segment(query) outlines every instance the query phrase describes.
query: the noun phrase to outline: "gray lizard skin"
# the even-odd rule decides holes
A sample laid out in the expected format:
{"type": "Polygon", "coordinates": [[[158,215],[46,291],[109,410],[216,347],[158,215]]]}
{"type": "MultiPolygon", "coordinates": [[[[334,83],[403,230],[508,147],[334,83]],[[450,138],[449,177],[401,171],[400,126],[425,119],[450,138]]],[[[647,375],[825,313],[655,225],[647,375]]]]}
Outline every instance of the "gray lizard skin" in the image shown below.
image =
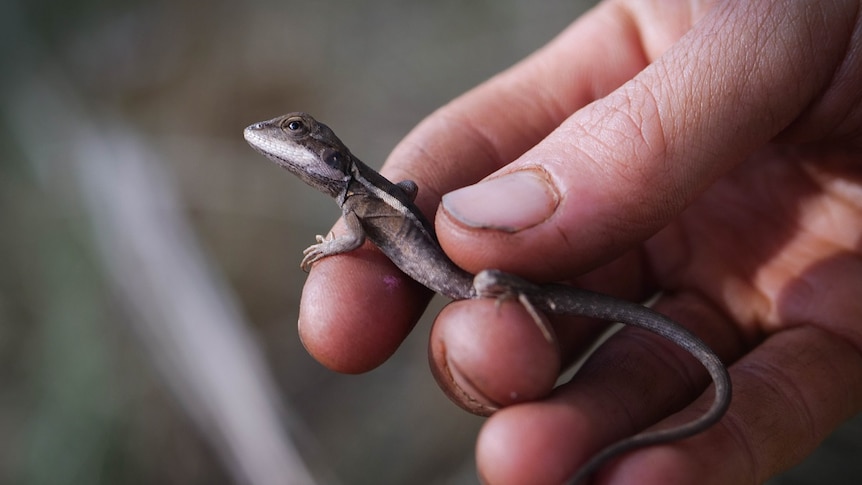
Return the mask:
{"type": "Polygon", "coordinates": [[[474,276],[455,265],[441,249],[432,226],[413,202],[417,192],[417,185],[410,181],[394,184],[356,158],[330,128],[304,113],[291,113],[246,127],[244,137],[252,147],[311,186],[333,197],[342,209],[349,233],[338,238],[317,236],[317,242],[306,250],[301,266],[307,271],[315,261],[327,256],[347,252],[359,247],[367,237],[402,271],[431,290],[456,300],[478,298],[517,298],[539,322],[537,311],[595,318],[640,327],[668,339],[694,356],[708,371],[715,385],[714,402],[708,411],[699,418],[674,428],[640,433],[606,447],[584,464],[566,483],[575,484],[584,479],[611,458],[636,448],[683,439],[703,431],[721,419],[731,402],[731,383],[726,368],[712,350],[699,338],[672,320],[642,305],[560,284],[536,285],[514,275],[495,270],[485,270],[474,276]]]}

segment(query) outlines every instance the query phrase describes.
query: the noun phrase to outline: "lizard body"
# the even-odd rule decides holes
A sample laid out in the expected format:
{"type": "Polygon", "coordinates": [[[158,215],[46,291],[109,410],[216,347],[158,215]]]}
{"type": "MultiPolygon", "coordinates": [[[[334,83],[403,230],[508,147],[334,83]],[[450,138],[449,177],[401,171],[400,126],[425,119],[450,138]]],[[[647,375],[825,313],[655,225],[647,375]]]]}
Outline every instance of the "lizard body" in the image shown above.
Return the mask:
{"type": "Polygon", "coordinates": [[[271,120],[254,124],[245,129],[244,137],[252,147],[313,187],[333,197],[342,209],[348,233],[337,238],[317,236],[317,243],[307,249],[301,265],[304,270],[323,257],[355,250],[368,238],[404,273],[430,289],[453,299],[492,298],[516,298],[525,306],[549,338],[537,311],[595,318],[644,328],[673,342],[694,356],[708,371],[715,385],[715,399],[709,410],[699,418],[674,428],[640,433],[606,447],[588,461],[566,483],[576,484],[611,458],[635,448],[678,440],[699,433],[721,419],[730,404],[731,385],[728,373],[722,362],[704,342],[676,322],[642,305],[561,284],[538,285],[498,270],[483,270],[475,276],[455,265],[444,253],[437,240],[433,227],[413,202],[418,189],[412,181],[392,183],[356,158],[330,128],[304,113],[291,113],[271,120]]]}

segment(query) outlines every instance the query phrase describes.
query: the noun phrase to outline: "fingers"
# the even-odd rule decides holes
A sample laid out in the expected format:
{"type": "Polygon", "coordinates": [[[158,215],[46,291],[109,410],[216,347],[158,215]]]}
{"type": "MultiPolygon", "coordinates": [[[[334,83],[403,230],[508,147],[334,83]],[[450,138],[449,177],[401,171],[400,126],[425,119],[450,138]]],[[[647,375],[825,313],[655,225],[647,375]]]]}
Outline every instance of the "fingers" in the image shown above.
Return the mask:
{"type": "MultiPolygon", "coordinates": [[[[537,280],[558,279],[616,256],[654,234],[721,175],[757,147],[774,138],[818,97],[841,61],[852,31],[852,22],[838,22],[836,27],[825,27],[822,15],[811,15],[810,5],[790,1],[719,3],[661,57],[612,93],[574,113],[537,145],[484,182],[445,195],[436,222],[441,243],[455,262],[471,271],[493,266],[537,280]]],[[[633,10],[627,31],[620,38],[640,40],[641,36],[654,34],[657,30],[640,30],[639,10],[633,10]]],[[[828,3],[822,8],[829,17],[849,15],[850,5],[828,3]]],[[[503,134],[485,134],[486,140],[503,134]]]]}
{"type": "MultiPolygon", "coordinates": [[[[384,174],[395,181],[411,179],[420,185],[416,203],[429,215],[433,214],[442,193],[476,181],[517,157],[548,134],[570,113],[617,86],[640,69],[643,63],[641,51],[618,49],[615,45],[619,36],[630,32],[608,15],[598,22],[590,20],[595,14],[584,17],[547,47],[518,65],[442,108],[422,123],[394,150],[385,167],[384,174]],[[612,57],[617,63],[599,62],[612,57]]],[[[421,311],[414,306],[427,300],[427,292],[416,285],[402,282],[395,293],[384,280],[399,274],[385,258],[365,254],[360,262],[351,255],[327,258],[316,263],[306,283],[300,313],[300,335],[308,350],[326,366],[347,372],[362,372],[385,360],[412,327],[421,311]]]]}
{"type": "MultiPolygon", "coordinates": [[[[612,461],[599,471],[594,483],[635,483],[652,484],[675,483],[761,483],[805,457],[836,426],[862,409],[862,359],[858,349],[828,333],[807,325],[775,334],[731,368],[735,394],[729,412],[718,424],[687,440],[634,451],[612,461]]],[[[638,342],[637,331],[632,336],[610,341],[575,379],[545,401],[514,406],[494,414],[481,432],[477,449],[478,466],[485,483],[497,485],[511,483],[560,483],[602,447],[639,431],[695,397],[703,376],[694,363],[678,359],[677,352],[653,346],[661,341],[638,342]]],[[[656,430],[670,427],[699,417],[710,406],[713,395],[709,389],[692,404],[655,425],[656,430]]],[[[731,341],[712,325],[721,323],[720,317],[695,310],[690,316],[699,316],[709,344],[731,341]]],[[[738,355],[742,349],[719,345],[720,355],[738,355]]],[[[664,311],[679,314],[665,306],[664,311]]]]}
{"type": "MultiPolygon", "coordinates": [[[[480,474],[489,484],[525,483],[561,483],[603,447],[635,434],[690,403],[710,384],[707,372],[692,356],[668,341],[641,329],[625,328],[596,350],[572,381],[560,387],[546,400],[504,409],[492,416],[480,434],[477,447],[477,457],[480,474]]],[[[699,299],[689,296],[662,299],[656,307],[659,311],[686,325],[713,347],[723,360],[730,361],[743,350],[724,318],[699,299]]],[[[698,411],[698,417],[712,404],[712,391],[707,391],[698,411]]]]}
{"type": "MultiPolygon", "coordinates": [[[[531,316],[517,300],[509,300],[500,305],[491,299],[456,302],[448,305],[435,320],[430,337],[429,351],[432,371],[440,386],[451,399],[465,409],[476,414],[485,415],[506,406],[546,397],[552,390],[562,368],[571,365],[584,354],[607,328],[608,324],[583,318],[555,315],[547,315],[553,331],[554,343],[549,343],[531,316]]],[[[637,298],[644,283],[628,270],[634,263],[626,257],[596,271],[579,277],[576,283],[580,286],[588,286],[600,292],[607,292],[613,287],[619,291],[618,280],[626,281],[631,286],[617,295],[624,298],[637,298]]]]}
{"type": "Polygon", "coordinates": [[[692,478],[699,473],[698,461],[707,463],[712,471],[725,469],[726,479],[715,478],[714,483],[761,483],[770,477],[796,464],[813,451],[828,434],[844,421],[862,410],[862,359],[858,349],[833,335],[811,326],[805,326],[788,330],[774,335],[733,367],[731,372],[735,387],[735,401],[727,418],[712,432],[696,438],[696,444],[713,448],[708,453],[683,447],[681,454],[666,462],[687,461],[680,473],[692,478]]]}

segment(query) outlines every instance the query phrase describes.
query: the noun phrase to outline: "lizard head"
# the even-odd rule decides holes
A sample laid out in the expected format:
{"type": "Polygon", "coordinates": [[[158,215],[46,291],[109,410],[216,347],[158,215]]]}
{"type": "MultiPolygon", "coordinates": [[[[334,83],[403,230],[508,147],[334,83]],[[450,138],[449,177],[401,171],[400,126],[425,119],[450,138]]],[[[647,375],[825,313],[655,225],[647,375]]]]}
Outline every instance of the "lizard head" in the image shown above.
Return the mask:
{"type": "Polygon", "coordinates": [[[341,191],[349,179],[352,156],[347,148],[328,126],[317,121],[306,113],[294,112],[266,121],[255,123],[244,129],[244,138],[253,148],[280,166],[288,170],[308,184],[317,189],[334,196],[341,191]]]}

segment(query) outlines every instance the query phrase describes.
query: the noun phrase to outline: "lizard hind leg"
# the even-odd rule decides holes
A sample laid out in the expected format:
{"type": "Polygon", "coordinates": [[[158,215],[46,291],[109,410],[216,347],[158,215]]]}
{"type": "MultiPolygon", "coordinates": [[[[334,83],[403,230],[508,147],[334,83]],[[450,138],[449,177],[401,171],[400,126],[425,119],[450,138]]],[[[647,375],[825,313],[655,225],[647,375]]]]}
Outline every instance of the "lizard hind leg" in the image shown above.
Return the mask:
{"type": "Polygon", "coordinates": [[[537,326],[545,338],[550,343],[555,343],[554,334],[549,322],[545,316],[536,309],[525,293],[517,293],[517,299],[530,315],[537,326]]]}
{"type": "Polygon", "coordinates": [[[517,299],[532,318],[546,340],[550,343],[554,343],[554,333],[547,319],[531,302],[528,295],[528,290],[532,288],[532,284],[518,277],[499,270],[483,270],[474,277],[473,284],[474,290],[478,298],[495,298],[498,310],[504,300],[517,299]]]}

